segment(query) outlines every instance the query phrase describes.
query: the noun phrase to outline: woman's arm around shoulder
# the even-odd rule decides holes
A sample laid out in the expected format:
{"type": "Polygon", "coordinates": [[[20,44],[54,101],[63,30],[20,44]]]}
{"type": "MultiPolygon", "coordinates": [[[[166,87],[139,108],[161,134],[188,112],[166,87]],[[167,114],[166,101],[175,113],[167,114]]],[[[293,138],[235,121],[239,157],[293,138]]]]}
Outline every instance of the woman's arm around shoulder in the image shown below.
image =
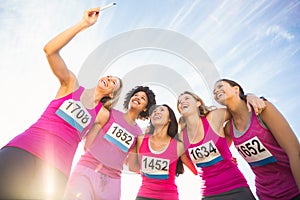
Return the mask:
{"type": "Polygon", "coordinates": [[[111,111],[107,110],[103,105],[97,115],[96,119],[92,127],[87,134],[85,138],[85,144],[84,149],[85,151],[92,146],[93,143],[98,134],[103,127],[107,122],[109,120],[110,112],[111,111]]]}
{"type": "Polygon", "coordinates": [[[230,121],[226,121],[224,127],[224,134],[227,141],[228,146],[230,147],[232,144],[232,137],[230,133],[230,121]]]}
{"type": "Polygon", "coordinates": [[[178,155],[180,158],[182,162],[185,166],[189,168],[189,169],[194,175],[198,175],[198,172],[196,168],[195,167],[194,163],[190,160],[186,154],[186,150],[185,150],[183,142],[179,141],[177,141],[177,151],[178,155]]]}
{"type": "Polygon", "coordinates": [[[129,170],[133,172],[140,173],[140,171],[139,156],[138,158],[140,146],[145,135],[141,135],[137,137],[137,140],[134,146],[129,153],[128,157],[127,158],[126,164],[128,165],[129,170]]]}
{"type": "Polygon", "coordinates": [[[231,115],[229,111],[225,108],[219,108],[209,112],[209,114],[207,116],[207,120],[208,120],[210,125],[214,131],[222,137],[223,137],[227,136],[224,134],[224,128],[225,122],[227,122],[231,117],[231,115]]]}
{"type": "Polygon", "coordinates": [[[266,107],[263,111],[260,116],[262,120],[269,129],[280,146],[281,146],[288,156],[292,173],[297,184],[299,191],[300,189],[300,145],[298,140],[295,134],[287,121],[284,117],[277,109],[273,104],[267,101],[265,101],[266,105],[266,107]]]}
{"type": "Polygon", "coordinates": [[[249,113],[250,112],[252,111],[252,107],[253,108],[256,115],[262,114],[261,113],[264,109],[266,106],[265,101],[262,99],[251,93],[250,93],[246,95],[246,101],[248,102],[246,102],[249,113]]]}
{"type": "Polygon", "coordinates": [[[208,120],[211,121],[215,122],[217,124],[222,126],[223,128],[224,123],[230,119],[232,118],[230,117],[232,117],[230,112],[225,108],[217,108],[217,109],[210,111],[208,115],[207,116],[208,120]]]}

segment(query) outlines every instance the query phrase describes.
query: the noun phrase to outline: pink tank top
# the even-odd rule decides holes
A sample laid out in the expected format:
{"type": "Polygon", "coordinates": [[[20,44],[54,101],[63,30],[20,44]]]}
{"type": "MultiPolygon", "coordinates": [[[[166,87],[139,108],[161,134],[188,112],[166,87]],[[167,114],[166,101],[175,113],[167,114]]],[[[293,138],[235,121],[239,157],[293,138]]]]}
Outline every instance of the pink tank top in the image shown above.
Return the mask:
{"type": "Polygon", "coordinates": [[[279,145],[269,130],[262,126],[255,114],[252,111],[252,114],[249,128],[239,137],[235,137],[233,127],[234,125],[232,119],[230,122],[230,130],[234,144],[240,154],[249,164],[256,176],[255,179],[256,191],[259,198],[266,200],[275,200],[273,199],[283,200],[290,199],[299,194],[299,192],[291,171],[288,158],[285,152],[279,145]]]}
{"type": "Polygon", "coordinates": [[[235,189],[242,187],[249,187],[246,180],[243,175],[240,171],[237,166],[232,160],[232,155],[230,151],[227,143],[226,138],[221,137],[213,131],[205,117],[201,117],[204,129],[204,138],[196,144],[190,144],[186,129],[184,129],[183,134],[183,139],[185,147],[187,150],[187,155],[193,162],[197,167],[201,168],[199,171],[200,176],[204,182],[202,188],[202,196],[208,196],[215,195],[235,189]]]}
{"type": "Polygon", "coordinates": [[[102,106],[101,102],[93,109],[88,109],[83,106],[80,101],[80,97],[85,88],[79,87],[77,90],[64,97],[58,99],[52,100],[44,112],[35,124],[34,124],[24,132],[17,136],[6,145],[20,148],[29,152],[43,160],[47,161],[50,165],[54,166],[67,176],[69,176],[74,155],[81,139],[91,127],[97,114],[102,106]]]}
{"type": "Polygon", "coordinates": [[[120,177],[124,162],[129,150],[133,147],[136,141],[136,137],[142,133],[141,128],[137,125],[133,126],[128,124],[124,118],[123,113],[112,108],[108,122],[104,126],[95,139],[94,143],[88,151],[83,155],[79,161],[79,165],[87,166],[93,169],[98,169],[98,171],[102,173],[112,177],[118,178],[120,177]],[[101,168],[97,167],[97,166],[101,165],[101,168]]]}
{"type": "Polygon", "coordinates": [[[150,149],[149,145],[149,141],[150,135],[145,135],[139,150],[140,165],[142,178],[142,184],[137,195],[141,197],[160,199],[163,200],[174,200],[178,199],[178,191],[175,182],[176,171],[176,167],[178,159],[177,148],[177,141],[172,138],[167,148],[162,152],[154,152],[150,149]]]}

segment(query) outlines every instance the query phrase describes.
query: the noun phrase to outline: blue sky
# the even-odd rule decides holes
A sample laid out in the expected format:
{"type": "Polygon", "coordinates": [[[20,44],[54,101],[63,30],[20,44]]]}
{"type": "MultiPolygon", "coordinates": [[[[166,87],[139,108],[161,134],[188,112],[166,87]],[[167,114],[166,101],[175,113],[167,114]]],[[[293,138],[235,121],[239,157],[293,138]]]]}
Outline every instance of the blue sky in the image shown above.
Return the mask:
{"type": "MultiPolygon", "coordinates": [[[[235,80],[241,84],[245,91],[254,93],[260,96],[264,96],[276,105],[286,118],[300,139],[300,108],[298,91],[300,75],[299,63],[300,59],[300,0],[258,0],[254,1],[238,0],[212,0],[208,1],[188,0],[183,1],[175,0],[117,0],[115,7],[103,11],[97,24],[81,33],[61,52],[72,72],[78,73],[88,55],[102,43],[120,34],[137,29],[146,28],[155,28],[173,31],[190,39],[202,48],[215,66],[220,76],[235,80]]],[[[104,5],[113,1],[77,0],[54,0],[50,1],[30,0],[2,0],[0,6],[0,81],[2,96],[1,100],[2,110],[0,133],[0,145],[2,146],[13,137],[21,132],[36,120],[50,101],[54,97],[58,87],[58,82],[50,70],[43,51],[43,47],[52,37],[80,20],[85,9],[104,5]]],[[[196,77],[194,72],[189,72],[188,64],[184,75],[179,65],[185,65],[178,59],[159,51],[145,50],[130,54],[114,63],[129,65],[136,67],[143,65],[142,63],[171,65],[189,81],[195,91],[201,96],[203,89],[198,87],[203,81],[196,77]]],[[[162,87],[154,82],[153,87],[156,91],[160,103],[168,102],[173,105],[177,98],[171,94],[166,86],[162,87]]],[[[111,71],[122,74],[129,68],[121,67],[111,71]]],[[[206,91],[204,99],[208,104],[213,103],[208,97],[210,93],[206,91]]],[[[253,179],[251,172],[245,172],[248,179],[253,179]]],[[[241,168],[246,171],[242,163],[241,168]]],[[[183,193],[188,193],[185,189],[183,193]]]]}

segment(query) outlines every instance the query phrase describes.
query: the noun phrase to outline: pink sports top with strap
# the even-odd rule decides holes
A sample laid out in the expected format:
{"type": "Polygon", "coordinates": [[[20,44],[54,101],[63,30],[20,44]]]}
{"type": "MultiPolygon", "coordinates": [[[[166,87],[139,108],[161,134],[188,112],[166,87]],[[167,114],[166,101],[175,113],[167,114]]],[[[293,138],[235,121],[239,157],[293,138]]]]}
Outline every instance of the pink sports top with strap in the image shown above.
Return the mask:
{"type": "Polygon", "coordinates": [[[95,119],[97,114],[102,106],[101,102],[92,109],[86,109],[80,101],[80,97],[85,88],[79,87],[77,90],[64,97],[51,101],[47,108],[35,124],[34,124],[24,132],[17,136],[6,145],[20,148],[29,152],[43,160],[47,161],[51,165],[57,168],[67,176],[69,176],[74,155],[76,151],[78,144],[92,125],[95,119]]]}
{"type": "Polygon", "coordinates": [[[139,154],[141,170],[142,180],[142,185],[139,190],[138,196],[150,198],[166,200],[173,199],[175,200],[178,199],[178,194],[177,187],[175,183],[176,171],[176,165],[178,160],[177,147],[177,140],[171,139],[169,144],[163,151],[157,152],[151,149],[149,141],[150,135],[145,135],[139,150],[139,154]]]}
{"type": "Polygon", "coordinates": [[[136,137],[142,133],[141,128],[137,125],[132,125],[128,124],[124,118],[123,113],[112,108],[108,122],[104,125],[102,129],[98,134],[93,144],[89,150],[82,156],[78,164],[94,169],[95,169],[100,165],[102,166],[98,171],[109,176],[117,178],[121,177],[121,171],[123,167],[124,162],[130,150],[134,145],[136,141],[136,137]]]}
{"type": "Polygon", "coordinates": [[[249,187],[246,180],[243,175],[240,171],[237,166],[232,160],[232,155],[230,151],[227,143],[226,138],[220,137],[210,126],[208,121],[205,117],[201,117],[204,129],[204,138],[200,141],[196,143],[191,144],[187,134],[186,129],[184,129],[183,134],[183,139],[187,154],[188,156],[199,169],[199,173],[204,182],[202,189],[202,196],[208,196],[215,195],[232,190],[237,188],[244,187],[249,187]]]}
{"type": "Polygon", "coordinates": [[[235,146],[243,158],[247,161],[255,175],[256,192],[259,198],[266,200],[271,200],[276,199],[281,200],[290,199],[300,194],[291,171],[288,157],[284,151],[279,145],[270,131],[260,122],[258,117],[252,112],[248,128],[238,137],[234,133],[238,131],[234,128],[233,120],[230,120],[230,132],[235,146]]]}

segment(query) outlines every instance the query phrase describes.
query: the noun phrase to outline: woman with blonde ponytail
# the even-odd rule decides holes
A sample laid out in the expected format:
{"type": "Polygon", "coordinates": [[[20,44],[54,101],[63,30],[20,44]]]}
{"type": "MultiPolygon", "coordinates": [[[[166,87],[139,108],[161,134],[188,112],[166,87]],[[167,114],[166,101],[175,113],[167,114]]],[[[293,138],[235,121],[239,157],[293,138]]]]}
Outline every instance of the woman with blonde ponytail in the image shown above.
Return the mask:
{"type": "Polygon", "coordinates": [[[179,95],[177,103],[177,107],[181,117],[179,121],[181,130],[180,137],[184,144],[188,158],[192,161],[199,170],[199,174],[203,181],[203,186],[201,189],[202,199],[226,200],[227,199],[255,199],[243,175],[233,161],[231,153],[229,149],[228,143],[223,130],[223,123],[231,118],[230,114],[226,109],[206,106],[200,97],[193,93],[187,91],[179,95]]]}

